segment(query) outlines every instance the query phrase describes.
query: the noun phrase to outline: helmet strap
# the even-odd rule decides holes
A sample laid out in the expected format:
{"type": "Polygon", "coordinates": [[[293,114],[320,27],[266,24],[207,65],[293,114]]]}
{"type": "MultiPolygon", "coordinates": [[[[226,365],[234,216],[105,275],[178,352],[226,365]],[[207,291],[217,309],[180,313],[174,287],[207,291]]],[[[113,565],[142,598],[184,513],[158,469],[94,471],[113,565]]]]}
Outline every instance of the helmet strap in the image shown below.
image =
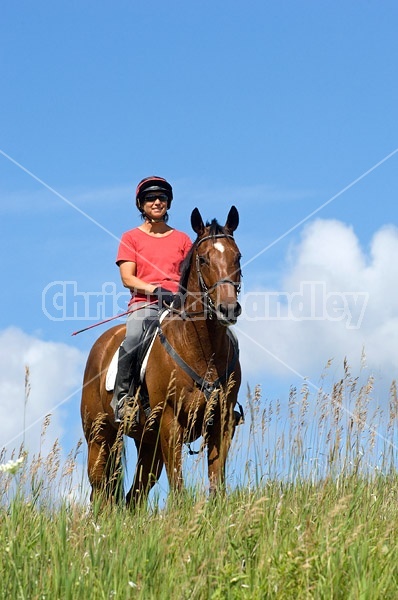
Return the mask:
{"type": "Polygon", "coordinates": [[[149,223],[154,223],[152,224],[166,222],[168,219],[168,214],[167,210],[166,212],[161,218],[157,219],[151,218],[153,217],[148,216],[142,208],[140,208],[141,218],[142,216],[143,220],[149,223]]]}
{"type": "Polygon", "coordinates": [[[164,216],[159,219],[154,219],[145,215],[144,217],[145,221],[149,222],[150,223],[160,223],[165,221],[165,220],[164,216]]]}

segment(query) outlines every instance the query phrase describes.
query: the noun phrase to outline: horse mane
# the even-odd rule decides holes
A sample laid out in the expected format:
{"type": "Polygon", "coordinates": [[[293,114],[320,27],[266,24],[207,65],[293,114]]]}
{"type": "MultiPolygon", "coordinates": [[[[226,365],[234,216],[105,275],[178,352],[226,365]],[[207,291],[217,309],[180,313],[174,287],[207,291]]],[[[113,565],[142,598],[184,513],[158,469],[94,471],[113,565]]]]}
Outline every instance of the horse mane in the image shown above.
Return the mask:
{"type": "Polygon", "coordinates": [[[192,260],[192,255],[200,239],[206,235],[212,237],[221,234],[226,234],[226,229],[218,223],[217,219],[213,219],[209,224],[208,220],[205,227],[209,229],[202,236],[198,236],[194,242],[189,252],[180,265],[180,279],[178,295],[175,302],[178,308],[181,303],[182,298],[185,297],[192,260]]]}

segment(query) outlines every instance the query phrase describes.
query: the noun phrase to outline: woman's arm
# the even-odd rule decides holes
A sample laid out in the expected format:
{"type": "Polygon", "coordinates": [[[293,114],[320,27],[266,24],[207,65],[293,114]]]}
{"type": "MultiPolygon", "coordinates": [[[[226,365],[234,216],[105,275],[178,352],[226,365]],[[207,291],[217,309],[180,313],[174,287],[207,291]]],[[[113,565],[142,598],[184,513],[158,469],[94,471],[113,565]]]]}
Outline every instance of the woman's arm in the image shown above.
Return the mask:
{"type": "Polygon", "coordinates": [[[120,261],[119,266],[121,279],[124,286],[134,292],[137,292],[143,294],[152,294],[157,286],[146,282],[136,277],[136,263],[128,261],[120,261]]]}

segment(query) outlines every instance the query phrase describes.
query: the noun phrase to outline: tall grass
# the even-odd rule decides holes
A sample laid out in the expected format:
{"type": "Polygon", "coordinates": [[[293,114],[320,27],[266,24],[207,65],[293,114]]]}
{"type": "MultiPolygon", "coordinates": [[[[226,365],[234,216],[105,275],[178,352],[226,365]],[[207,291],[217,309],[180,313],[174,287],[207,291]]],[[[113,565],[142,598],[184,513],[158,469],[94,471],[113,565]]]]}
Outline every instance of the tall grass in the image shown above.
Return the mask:
{"type": "MultiPolygon", "coordinates": [[[[229,459],[229,492],[209,500],[203,486],[203,458],[191,459],[191,470],[197,470],[185,492],[162,505],[155,494],[148,504],[131,512],[117,506],[98,512],[80,500],[75,478],[78,471],[79,446],[64,460],[57,441],[48,456],[25,457],[23,446],[12,458],[22,457],[17,472],[0,471],[0,597],[33,599],[124,598],[160,599],[289,598],[398,598],[398,521],[397,432],[398,402],[395,382],[391,387],[388,409],[383,411],[374,399],[374,379],[353,378],[347,363],[342,378],[327,387],[325,374],[315,393],[306,381],[300,390],[291,389],[287,403],[265,399],[259,387],[247,392],[246,423],[236,434],[229,459]]],[[[45,419],[42,436],[49,424],[45,419]]]]}

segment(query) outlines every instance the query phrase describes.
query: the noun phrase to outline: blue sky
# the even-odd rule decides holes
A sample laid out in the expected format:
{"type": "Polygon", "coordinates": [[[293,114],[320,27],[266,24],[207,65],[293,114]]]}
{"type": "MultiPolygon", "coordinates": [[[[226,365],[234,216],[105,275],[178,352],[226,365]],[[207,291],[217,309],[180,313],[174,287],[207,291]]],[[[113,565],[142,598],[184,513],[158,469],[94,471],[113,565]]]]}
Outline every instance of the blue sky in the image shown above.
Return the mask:
{"type": "MultiPolygon", "coordinates": [[[[243,400],[246,386],[262,385],[264,397],[286,399],[290,385],[299,385],[305,375],[316,385],[328,357],[334,359],[337,372],[346,354],[357,367],[363,346],[367,352],[369,368],[381,380],[380,403],[397,370],[398,306],[395,297],[398,243],[396,216],[398,148],[397,23],[398,9],[395,2],[227,1],[69,2],[3,2],[0,24],[1,71],[0,120],[0,184],[2,308],[0,323],[2,367],[1,406],[9,427],[0,445],[19,445],[22,418],[24,365],[30,363],[32,383],[28,422],[53,411],[53,435],[59,435],[67,447],[80,437],[78,386],[88,350],[103,327],[72,338],[70,333],[94,321],[51,321],[43,310],[43,291],[54,282],[75,282],[78,292],[98,293],[106,281],[114,284],[116,293],[123,292],[114,262],[119,235],[138,223],[132,195],[139,179],[156,173],[172,181],[175,197],[169,223],[190,233],[189,216],[196,205],[205,219],[224,221],[232,203],[238,207],[241,221],[236,237],[244,258],[244,293],[298,293],[302,281],[324,282],[328,293],[364,293],[368,299],[360,326],[349,330],[346,320],[252,321],[243,316],[237,326],[244,368],[243,400]]],[[[40,436],[32,426],[31,444],[40,436]]]]}

